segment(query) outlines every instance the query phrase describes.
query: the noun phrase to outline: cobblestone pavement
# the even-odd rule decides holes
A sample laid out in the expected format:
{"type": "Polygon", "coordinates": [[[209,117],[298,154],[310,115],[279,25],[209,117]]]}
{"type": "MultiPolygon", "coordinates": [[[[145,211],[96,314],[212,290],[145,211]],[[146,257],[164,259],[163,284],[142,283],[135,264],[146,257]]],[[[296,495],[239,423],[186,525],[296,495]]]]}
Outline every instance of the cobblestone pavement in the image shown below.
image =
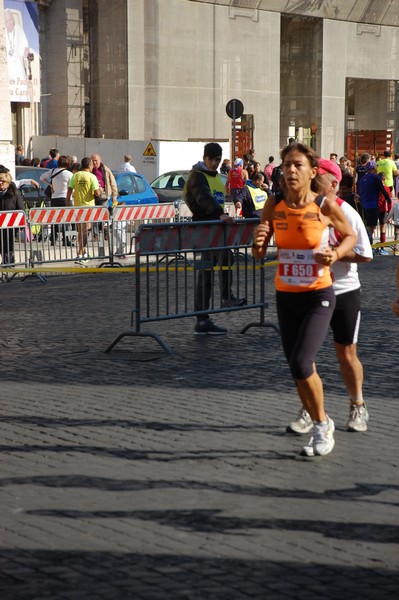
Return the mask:
{"type": "MultiPolygon", "coordinates": [[[[383,255],[360,268],[363,285],[363,314],[359,352],[365,368],[365,394],[371,417],[367,434],[345,432],[348,405],[329,335],[319,355],[318,366],[324,381],[327,407],[336,423],[336,447],[330,456],[310,460],[297,456],[304,439],[285,434],[285,427],[299,408],[277,333],[272,329],[252,328],[243,336],[238,331],[257,316],[250,311],[218,315],[214,321],[229,328],[227,337],[195,338],[192,318],[149,324],[144,328],[156,332],[177,354],[171,358],[150,338],[124,338],[109,355],[103,351],[118,334],[129,327],[133,299],[133,274],[114,273],[56,276],[43,283],[35,277],[0,285],[2,320],[0,344],[1,365],[0,460],[0,598],[4,600],[87,599],[181,600],[394,599],[399,597],[398,371],[396,367],[399,322],[390,311],[397,258],[383,255]]],[[[276,322],[272,288],[272,269],[268,269],[269,319],[276,322]]]]}

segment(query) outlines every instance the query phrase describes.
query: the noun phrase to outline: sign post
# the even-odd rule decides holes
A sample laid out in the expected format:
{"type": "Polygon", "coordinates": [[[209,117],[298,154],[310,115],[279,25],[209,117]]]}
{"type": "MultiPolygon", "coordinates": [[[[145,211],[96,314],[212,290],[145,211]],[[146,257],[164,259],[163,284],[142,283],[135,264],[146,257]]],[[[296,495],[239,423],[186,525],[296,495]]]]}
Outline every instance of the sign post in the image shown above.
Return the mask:
{"type": "Polygon", "coordinates": [[[244,109],[243,103],[237,99],[231,99],[226,106],[226,112],[229,117],[233,120],[233,165],[234,168],[234,163],[236,156],[236,119],[239,118],[243,115],[244,109]]]}

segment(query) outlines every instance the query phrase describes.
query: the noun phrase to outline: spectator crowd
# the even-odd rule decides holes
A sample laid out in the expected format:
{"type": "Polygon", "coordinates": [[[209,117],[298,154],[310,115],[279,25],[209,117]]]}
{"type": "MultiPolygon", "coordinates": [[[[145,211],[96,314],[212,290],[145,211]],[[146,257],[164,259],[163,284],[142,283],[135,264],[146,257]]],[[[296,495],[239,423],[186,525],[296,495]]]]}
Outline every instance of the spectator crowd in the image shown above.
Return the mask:
{"type": "MultiPolygon", "coordinates": [[[[329,159],[339,167],[342,176],[337,196],[352,206],[360,215],[365,225],[371,243],[381,243],[380,247],[374,248],[374,254],[389,255],[384,246],[386,242],[386,224],[391,223],[394,227],[394,240],[398,243],[394,245],[394,255],[399,255],[399,153],[392,158],[392,151],[386,150],[381,157],[371,153],[362,153],[354,166],[346,156],[339,157],[335,152],[330,153],[329,159]],[[373,240],[377,226],[379,226],[379,240],[373,240]]],[[[226,193],[235,205],[237,213],[246,218],[260,217],[264,204],[269,196],[282,193],[283,172],[281,163],[276,163],[274,156],[269,156],[264,168],[255,158],[255,149],[250,149],[248,153],[236,158],[232,167],[229,159],[224,159],[219,171],[226,175],[226,193]]]]}

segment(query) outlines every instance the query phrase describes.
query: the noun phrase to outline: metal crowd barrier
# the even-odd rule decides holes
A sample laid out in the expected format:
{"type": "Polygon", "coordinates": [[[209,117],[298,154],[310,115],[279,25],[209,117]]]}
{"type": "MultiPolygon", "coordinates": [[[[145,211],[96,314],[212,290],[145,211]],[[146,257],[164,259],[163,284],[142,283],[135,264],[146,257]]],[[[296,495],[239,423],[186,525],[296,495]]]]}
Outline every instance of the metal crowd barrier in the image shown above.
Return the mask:
{"type": "Polygon", "coordinates": [[[130,336],[153,337],[165,351],[174,354],[155,332],[141,332],[142,324],[207,314],[255,309],[260,311],[259,321],[247,323],[241,333],[254,326],[279,328],[272,323],[265,321],[265,311],[268,305],[265,298],[265,280],[263,264],[254,262],[250,249],[254,225],[259,221],[241,219],[230,225],[220,221],[194,222],[178,222],[170,224],[149,224],[140,226],[136,234],[135,293],[135,306],[132,312],[131,328],[119,334],[106,350],[108,353],[123,337],[130,336]],[[194,310],[194,293],[199,271],[211,271],[214,279],[209,309],[194,310]],[[246,304],[238,306],[227,306],[223,304],[219,295],[219,286],[215,285],[215,279],[225,270],[230,270],[232,274],[232,294],[237,298],[245,298],[246,304]],[[223,253],[229,257],[227,266],[214,266],[210,253],[223,253]],[[166,256],[166,262],[160,260],[166,256]]]}
{"type": "MultiPolygon", "coordinates": [[[[28,258],[27,243],[28,231],[25,211],[0,211],[0,250],[2,261],[2,266],[6,268],[21,267],[28,267],[27,256],[28,258]]],[[[8,281],[15,276],[2,273],[2,281],[8,281]]]]}

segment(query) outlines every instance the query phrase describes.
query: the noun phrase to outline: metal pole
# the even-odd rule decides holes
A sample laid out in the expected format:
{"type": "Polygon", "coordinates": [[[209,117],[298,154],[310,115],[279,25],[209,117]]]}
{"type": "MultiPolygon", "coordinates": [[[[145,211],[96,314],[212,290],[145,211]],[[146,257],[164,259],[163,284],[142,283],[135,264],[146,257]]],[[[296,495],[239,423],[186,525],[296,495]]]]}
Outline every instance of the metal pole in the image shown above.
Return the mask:
{"type": "Polygon", "coordinates": [[[234,168],[234,164],[236,156],[236,151],[235,147],[236,139],[236,103],[234,99],[233,104],[233,165],[232,165],[234,168]]]}

